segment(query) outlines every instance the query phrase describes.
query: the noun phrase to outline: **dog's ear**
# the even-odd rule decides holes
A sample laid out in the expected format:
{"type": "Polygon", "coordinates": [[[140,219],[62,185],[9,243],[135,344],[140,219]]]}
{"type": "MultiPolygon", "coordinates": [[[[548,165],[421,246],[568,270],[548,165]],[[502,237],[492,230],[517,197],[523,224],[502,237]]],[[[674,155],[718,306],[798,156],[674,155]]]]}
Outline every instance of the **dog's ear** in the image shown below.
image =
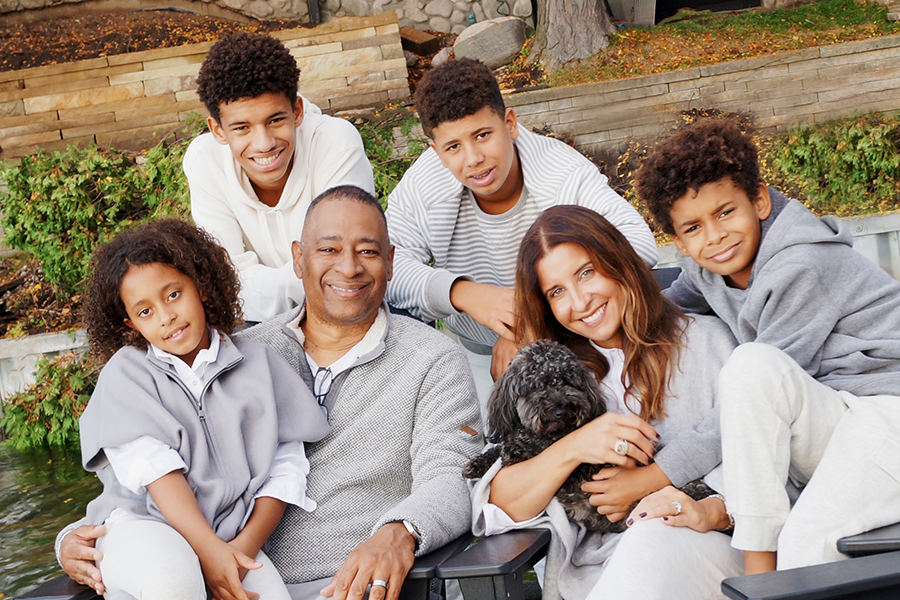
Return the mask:
{"type": "Polygon", "coordinates": [[[606,399],[602,391],[600,386],[592,375],[585,366],[579,363],[582,368],[583,388],[595,412],[591,419],[601,416],[607,411],[607,404],[606,399]]]}
{"type": "Polygon", "coordinates": [[[488,401],[488,440],[495,443],[500,442],[507,438],[515,431],[523,426],[519,418],[517,405],[520,394],[521,371],[526,362],[520,352],[514,357],[506,371],[495,384],[488,401]]]}

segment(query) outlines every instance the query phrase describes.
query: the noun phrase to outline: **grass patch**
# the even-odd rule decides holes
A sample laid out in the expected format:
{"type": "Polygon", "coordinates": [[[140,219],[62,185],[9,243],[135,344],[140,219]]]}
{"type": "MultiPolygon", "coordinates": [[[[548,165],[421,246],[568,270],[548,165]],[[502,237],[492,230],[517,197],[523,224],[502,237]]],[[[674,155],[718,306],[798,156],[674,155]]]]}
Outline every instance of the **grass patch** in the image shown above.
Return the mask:
{"type": "Polygon", "coordinates": [[[653,74],[784,52],[891,35],[900,34],[900,23],[886,21],[886,7],[849,0],[823,0],[810,4],[768,11],[758,10],[739,13],[721,13],[699,12],[683,9],[668,21],[646,29],[628,28],[620,30],[610,37],[610,46],[603,52],[579,64],[564,68],[548,77],[551,86],[571,85],[653,74]]]}

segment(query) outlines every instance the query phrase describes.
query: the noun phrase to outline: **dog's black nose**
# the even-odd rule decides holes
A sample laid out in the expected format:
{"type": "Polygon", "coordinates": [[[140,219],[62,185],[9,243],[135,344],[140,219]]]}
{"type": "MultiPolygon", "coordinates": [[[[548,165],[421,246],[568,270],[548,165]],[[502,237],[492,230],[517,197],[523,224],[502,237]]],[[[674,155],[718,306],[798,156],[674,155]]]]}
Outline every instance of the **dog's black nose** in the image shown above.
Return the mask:
{"type": "Polygon", "coordinates": [[[560,418],[565,415],[566,411],[563,407],[557,407],[554,412],[555,416],[558,418],[560,418]]]}

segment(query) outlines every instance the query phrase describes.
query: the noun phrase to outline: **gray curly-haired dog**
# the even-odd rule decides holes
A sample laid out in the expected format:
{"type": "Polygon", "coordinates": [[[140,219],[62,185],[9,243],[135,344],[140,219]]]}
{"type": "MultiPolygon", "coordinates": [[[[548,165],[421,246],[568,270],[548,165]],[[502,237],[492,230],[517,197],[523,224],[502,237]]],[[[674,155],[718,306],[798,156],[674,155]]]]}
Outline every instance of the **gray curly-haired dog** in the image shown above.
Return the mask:
{"type": "MultiPolygon", "coordinates": [[[[606,402],[594,377],[570,349],[563,345],[549,340],[539,340],[520,350],[511,361],[507,370],[496,383],[488,402],[488,440],[497,444],[471,461],[463,471],[464,478],[479,479],[500,458],[504,466],[525,461],[539,454],[550,445],[606,412],[606,402]]],[[[583,463],[573,471],[554,496],[565,509],[570,521],[582,523],[588,529],[602,533],[620,532],[625,530],[624,520],[613,523],[589,503],[590,494],[581,490],[581,485],[601,469],[612,465],[596,465],[583,463]]],[[[695,499],[705,498],[714,492],[699,480],[680,488],[695,499]]]]}

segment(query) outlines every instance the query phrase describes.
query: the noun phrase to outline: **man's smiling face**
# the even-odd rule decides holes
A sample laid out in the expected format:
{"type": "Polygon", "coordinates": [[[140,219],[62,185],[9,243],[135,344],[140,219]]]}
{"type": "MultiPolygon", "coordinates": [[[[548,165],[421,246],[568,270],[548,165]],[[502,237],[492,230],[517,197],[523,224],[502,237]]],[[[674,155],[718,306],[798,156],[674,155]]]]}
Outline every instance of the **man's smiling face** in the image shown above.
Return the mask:
{"type": "Polygon", "coordinates": [[[377,208],[354,199],[339,196],[321,201],[307,218],[301,241],[295,241],[292,246],[295,273],[303,280],[306,297],[307,318],[320,319],[331,325],[349,326],[372,325],[384,298],[387,284],[392,274],[393,248],[390,244],[384,219],[377,208]]]}
{"type": "Polygon", "coordinates": [[[302,101],[298,98],[294,106],[284,94],[267,93],[257,97],[242,99],[220,105],[220,122],[211,117],[207,120],[211,131],[219,143],[229,145],[233,155],[248,176],[261,202],[271,206],[277,204],[291,169],[294,152],[296,127],[300,125],[303,117],[302,101]]]}

